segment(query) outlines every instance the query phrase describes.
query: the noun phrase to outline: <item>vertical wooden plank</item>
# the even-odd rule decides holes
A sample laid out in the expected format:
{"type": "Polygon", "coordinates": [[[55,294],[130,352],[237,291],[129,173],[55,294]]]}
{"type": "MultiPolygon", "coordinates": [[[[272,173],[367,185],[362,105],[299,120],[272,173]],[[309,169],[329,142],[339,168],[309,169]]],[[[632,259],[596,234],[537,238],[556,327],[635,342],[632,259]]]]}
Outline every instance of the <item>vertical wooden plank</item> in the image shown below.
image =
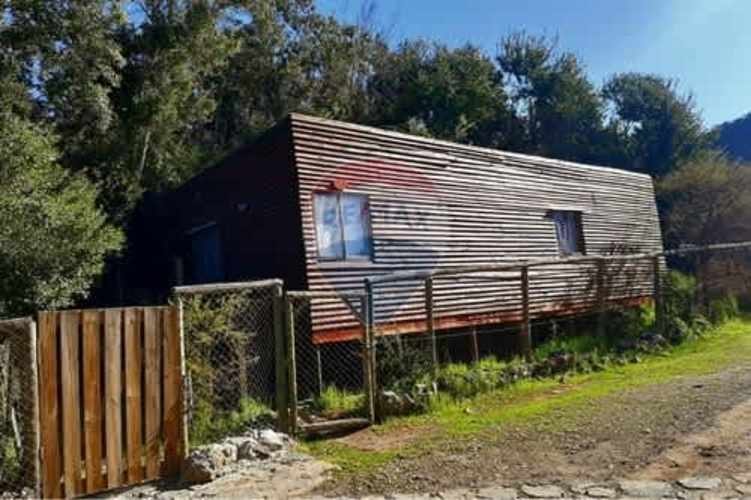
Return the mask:
{"type": "Polygon", "coordinates": [[[161,411],[161,379],[160,375],[161,359],[160,355],[162,342],[162,315],[164,308],[144,308],[144,365],[145,373],[144,380],[145,402],[145,429],[146,479],[153,479],[159,477],[159,466],[161,411]]]}
{"type": "Polygon", "coordinates": [[[58,359],[57,336],[58,314],[53,312],[40,312],[38,316],[39,326],[39,351],[40,415],[41,454],[42,480],[42,496],[46,498],[58,498],[62,496],[61,477],[62,472],[59,427],[58,383],[58,359]]]}
{"type": "Polygon", "coordinates": [[[106,439],[107,479],[107,488],[115,488],[121,485],[122,457],[123,446],[122,429],[122,364],[121,360],[122,348],[122,309],[107,309],[105,313],[105,336],[104,340],[105,352],[105,389],[106,439]]]}
{"type": "Polygon", "coordinates": [[[104,489],[104,477],[102,473],[102,452],[103,426],[101,372],[101,322],[102,312],[94,310],[83,312],[83,357],[84,397],[84,429],[86,480],[86,493],[93,493],[104,489]]]}
{"type": "Polygon", "coordinates": [[[360,311],[363,324],[363,358],[365,390],[368,418],[371,424],[374,424],[376,419],[374,376],[374,370],[372,353],[374,346],[370,326],[368,319],[368,298],[365,294],[361,299],[360,305],[361,307],[360,311]]]}
{"type": "Polygon", "coordinates": [[[126,422],[127,478],[129,483],[136,483],[143,480],[142,457],[143,448],[142,437],[142,389],[141,385],[142,371],[142,344],[141,329],[142,311],[136,308],[127,308],[124,312],[125,377],[126,407],[126,422]]]}
{"type": "Polygon", "coordinates": [[[476,327],[471,328],[471,334],[472,352],[473,362],[475,363],[479,362],[480,355],[479,354],[479,345],[477,331],[476,327]]]}
{"type": "Polygon", "coordinates": [[[656,332],[661,335],[664,335],[665,331],[665,322],[664,313],[661,275],[660,262],[661,256],[656,256],[652,258],[652,267],[654,291],[655,324],[656,332]]]}
{"type": "Polygon", "coordinates": [[[163,344],[164,378],[163,426],[164,432],[165,465],[164,469],[167,476],[177,474],[180,470],[185,451],[182,442],[185,433],[182,404],[182,352],[180,331],[178,323],[178,313],[176,308],[170,307],[163,312],[163,344]]]}
{"type": "Polygon", "coordinates": [[[519,348],[521,352],[525,357],[529,358],[532,352],[531,331],[529,308],[529,268],[525,266],[521,268],[522,312],[522,322],[519,337],[519,348]]]}
{"type": "Polygon", "coordinates": [[[80,360],[79,345],[80,337],[79,328],[81,315],[80,311],[63,311],[60,317],[60,334],[62,401],[63,445],[65,496],[70,497],[83,493],[83,486],[81,472],[81,410],[79,369],[80,360]]]}

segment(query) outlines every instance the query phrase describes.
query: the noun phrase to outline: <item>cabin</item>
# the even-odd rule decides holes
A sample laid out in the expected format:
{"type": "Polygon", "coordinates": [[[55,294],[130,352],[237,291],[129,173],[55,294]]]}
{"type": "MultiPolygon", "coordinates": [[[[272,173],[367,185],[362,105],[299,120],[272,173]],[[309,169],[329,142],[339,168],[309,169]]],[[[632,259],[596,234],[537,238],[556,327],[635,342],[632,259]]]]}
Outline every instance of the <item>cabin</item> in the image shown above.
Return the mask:
{"type": "MultiPolygon", "coordinates": [[[[240,148],[172,193],[168,201],[170,220],[170,252],[176,259],[183,284],[271,278],[283,278],[287,289],[333,292],[363,291],[364,279],[411,271],[420,272],[480,265],[513,263],[525,259],[562,258],[561,265],[534,271],[529,284],[530,313],[536,316],[573,314],[592,308],[592,300],[584,298],[589,277],[577,266],[565,263],[565,256],[662,251],[662,240],[651,178],[645,174],[476,147],[293,113],[253,143],[240,148]]],[[[440,279],[434,283],[435,327],[439,330],[519,321],[519,284],[507,275],[489,273],[440,279]]],[[[420,333],[426,330],[423,281],[407,280],[385,282],[375,287],[373,304],[377,335],[420,333]]],[[[350,305],[334,297],[315,299],[310,306],[312,341],[317,344],[358,339],[363,331],[350,305]]],[[[653,292],[648,272],[620,299],[637,300],[653,292]]]]}

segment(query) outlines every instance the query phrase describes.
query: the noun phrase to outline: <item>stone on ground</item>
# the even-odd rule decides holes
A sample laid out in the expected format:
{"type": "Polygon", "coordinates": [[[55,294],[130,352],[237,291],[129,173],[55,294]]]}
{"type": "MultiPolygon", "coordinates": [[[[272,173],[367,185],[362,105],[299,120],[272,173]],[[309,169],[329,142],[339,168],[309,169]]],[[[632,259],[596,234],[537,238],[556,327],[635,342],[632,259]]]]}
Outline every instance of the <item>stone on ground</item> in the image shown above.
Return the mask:
{"type": "Polygon", "coordinates": [[[512,488],[496,487],[487,487],[478,490],[475,496],[480,499],[507,500],[514,500],[517,498],[517,494],[516,490],[512,488]]]}
{"type": "Polygon", "coordinates": [[[586,495],[593,498],[614,498],[617,494],[615,490],[611,488],[595,486],[586,489],[586,495]]]}
{"type": "Polygon", "coordinates": [[[678,484],[687,489],[694,490],[712,490],[721,486],[722,482],[719,478],[707,477],[690,477],[678,480],[678,484]]]}
{"type": "Polygon", "coordinates": [[[670,484],[662,481],[644,480],[624,480],[619,483],[620,487],[627,496],[653,498],[670,497],[674,497],[674,491],[670,484]]]}
{"type": "Polygon", "coordinates": [[[543,486],[539,486],[523,485],[521,489],[524,494],[529,497],[536,498],[558,498],[564,496],[564,491],[560,487],[552,485],[543,486]]]}

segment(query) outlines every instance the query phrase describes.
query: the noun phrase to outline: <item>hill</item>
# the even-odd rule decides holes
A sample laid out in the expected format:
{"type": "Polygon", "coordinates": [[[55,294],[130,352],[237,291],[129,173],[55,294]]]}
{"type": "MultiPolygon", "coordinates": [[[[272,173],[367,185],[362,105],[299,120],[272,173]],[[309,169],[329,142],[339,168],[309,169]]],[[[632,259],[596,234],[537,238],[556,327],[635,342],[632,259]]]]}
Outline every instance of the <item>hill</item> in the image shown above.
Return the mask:
{"type": "Polygon", "coordinates": [[[732,121],[726,122],[718,126],[719,137],[718,138],[718,144],[722,149],[726,150],[731,157],[742,161],[751,162],[751,112],[742,117],[732,121]]]}

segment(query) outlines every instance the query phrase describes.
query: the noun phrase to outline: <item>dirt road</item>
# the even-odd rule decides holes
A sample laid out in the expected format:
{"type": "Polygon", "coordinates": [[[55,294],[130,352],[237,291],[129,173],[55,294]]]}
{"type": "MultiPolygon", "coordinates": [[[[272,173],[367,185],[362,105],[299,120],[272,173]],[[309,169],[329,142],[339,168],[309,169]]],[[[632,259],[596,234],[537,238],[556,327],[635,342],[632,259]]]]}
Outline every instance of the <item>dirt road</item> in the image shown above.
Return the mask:
{"type": "MultiPolygon", "coordinates": [[[[751,362],[707,376],[678,378],[666,383],[646,386],[601,398],[581,407],[553,412],[528,424],[496,428],[489,432],[414,456],[400,458],[370,472],[344,476],[324,486],[320,492],[329,495],[359,495],[371,493],[410,492],[432,492],[461,487],[476,487],[488,485],[518,485],[524,483],[588,480],[602,481],[626,478],[668,480],[697,475],[728,477],[751,471],[751,362]]],[[[367,431],[344,438],[349,446],[373,447],[383,438],[367,431]]],[[[388,446],[397,445],[390,436],[388,446]]]]}

